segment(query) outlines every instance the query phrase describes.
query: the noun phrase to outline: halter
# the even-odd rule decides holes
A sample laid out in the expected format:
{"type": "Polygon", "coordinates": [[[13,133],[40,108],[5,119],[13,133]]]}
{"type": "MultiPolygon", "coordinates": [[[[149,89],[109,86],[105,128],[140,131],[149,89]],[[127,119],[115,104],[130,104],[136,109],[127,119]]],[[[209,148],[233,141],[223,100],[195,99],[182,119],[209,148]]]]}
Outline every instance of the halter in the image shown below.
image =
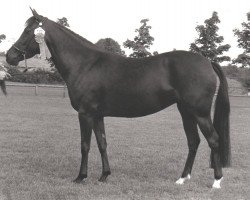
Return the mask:
{"type": "MultiPolygon", "coordinates": [[[[26,51],[22,50],[16,46],[16,44],[11,45],[19,52],[23,55],[25,63],[25,67],[26,69],[24,71],[25,73],[28,69],[26,57],[26,51]]],[[[37,19],[36,22],[38,23],[38,27],[42,27],[43,22],[47,20],[47,18],[44,18],[40,23],[37,19]]]]}
{"type": "Polygon", "coordinates": [[[25,62],[25,69],[26,67],[25,71],[29,70],[28,69],[26,57],[26,52],[25,51],[20,49],[14,44],[13,47],[19,52],[23,55],[25,62]]]}

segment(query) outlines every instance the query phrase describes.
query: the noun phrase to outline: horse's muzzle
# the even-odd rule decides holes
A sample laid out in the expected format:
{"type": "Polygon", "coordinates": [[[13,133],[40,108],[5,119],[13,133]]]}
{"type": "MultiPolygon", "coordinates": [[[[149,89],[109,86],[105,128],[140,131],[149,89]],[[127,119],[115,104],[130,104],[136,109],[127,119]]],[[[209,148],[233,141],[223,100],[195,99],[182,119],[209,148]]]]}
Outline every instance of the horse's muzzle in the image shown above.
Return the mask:
{"type": "Polygon", "coordinates": [[[9,51],[8,53],[7,51],[6,58],[6,62],[10,65],[17,66],[19,62],[18,58],[15,56],[15,57],[10,55],[9,51]]]}

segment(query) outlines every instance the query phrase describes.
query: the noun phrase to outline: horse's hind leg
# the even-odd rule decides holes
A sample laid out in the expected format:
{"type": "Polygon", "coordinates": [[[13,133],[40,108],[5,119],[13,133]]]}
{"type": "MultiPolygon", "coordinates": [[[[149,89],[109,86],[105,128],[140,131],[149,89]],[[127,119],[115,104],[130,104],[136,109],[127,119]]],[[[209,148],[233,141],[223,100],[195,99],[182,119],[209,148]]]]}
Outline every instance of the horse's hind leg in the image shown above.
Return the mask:
{"type": "Polygon", "coordinates": [[[107,144],[106,140],[104,124],[103,117],[99,117],[101,118],[95,118],[94,120],[94,124],[93,128],[96,138],[99,150],[101,155],[102,163],[102,174],[100,178],[99,179],[100,182],[102,182],[106,181],[107,177],[107,176],[111,174],[108,160],[107,151],[107,144]]]}
{"type": "Polygon", "coordinates": [[[200,141],[200,140],[197,127],[197,122],[194,116],[190,113],[189,113],[185,107],[179,104],[178,103],[178,108],[182,117],[183,123],[184,128],[188,143],[188,146],[189,150],[188,155],[185,166],[183,172],[181,176],[176,182],[178,184],[183,184],[186,179],[190,179],[190,177],[192,169],[196,154],[200,141]]]}
{"type": "Polygon", "coordinates": [[[222,167],[220,162],[219,151],[219,137],[212,123],[212,121],[210,115],[207,116],[197,117],[197,121],[201,131],[205,137],[208,143],[210,148],[211,148],[212,154],[211,162],[212,162],[214,170],[214,174],[215,180],[213,186],[213,188],[220,188],[220,183],[222,179],[222,167]]]}

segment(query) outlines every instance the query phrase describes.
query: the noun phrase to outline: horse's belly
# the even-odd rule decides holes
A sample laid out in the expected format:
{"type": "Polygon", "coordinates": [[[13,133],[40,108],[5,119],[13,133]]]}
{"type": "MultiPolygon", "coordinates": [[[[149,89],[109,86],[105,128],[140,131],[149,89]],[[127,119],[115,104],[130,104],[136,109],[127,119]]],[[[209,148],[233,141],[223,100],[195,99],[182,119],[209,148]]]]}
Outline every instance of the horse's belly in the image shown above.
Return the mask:
{"type": "Polygon", "coordinates": [[[160,91],[154,94],[147,94],[147,93],[142,95],[134,94],[118,97],[113,97],[112,101],[108,101],[111,103],[106,103],[104,110],[104,115],[106,116],[121,117],[139,117],[155,113],[175,103],[177,99],[174,91],[172,90],[170,91],[160,91]]]}

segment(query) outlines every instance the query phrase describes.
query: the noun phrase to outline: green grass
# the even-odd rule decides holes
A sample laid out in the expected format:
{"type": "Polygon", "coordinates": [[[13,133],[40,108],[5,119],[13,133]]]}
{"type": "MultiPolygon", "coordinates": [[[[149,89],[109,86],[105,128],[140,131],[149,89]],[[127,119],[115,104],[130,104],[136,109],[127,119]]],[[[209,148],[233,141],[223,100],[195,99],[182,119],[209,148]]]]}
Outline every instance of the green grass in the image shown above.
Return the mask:
{"type": "Polygon", "coordinates": [[[250,136],[249,132],[250,98],[231,98],[232,109],[231,122],[231,131],[233,167],[224,169],[224,177],[221,190],[211,189],[213,181],[213,171],[208,168],[209,158],[209,151],[203,135],[194,166],[191,180],[180,186],[173,184],[182,173],[187,153],[187,147],[180,117],[174,105],[163,111],[146,117],[133,119],[117,118],[105,118],[109,157],[112,173],[105,184],[97,181],[101,173],[101,161],[96,142],[93,136],[89,159],[89,170],[87,183],[75,185],[72,181],[77,176],[80,164],[80,137],[77,113],[72,109],[68,98],[63,98],[59,95],[51,95],[51,90],[35,97],[33,92],[25,91],[18,88],[9,88],[9,94],[7,98],[0,94],[0,195],[0,199],[25,200],[50,200],[113,199],[188,199],[192,200],[201,199],[239,200],[244,199],[249,199],[250,195],[249,185],[250,179],[250,136]]]}

